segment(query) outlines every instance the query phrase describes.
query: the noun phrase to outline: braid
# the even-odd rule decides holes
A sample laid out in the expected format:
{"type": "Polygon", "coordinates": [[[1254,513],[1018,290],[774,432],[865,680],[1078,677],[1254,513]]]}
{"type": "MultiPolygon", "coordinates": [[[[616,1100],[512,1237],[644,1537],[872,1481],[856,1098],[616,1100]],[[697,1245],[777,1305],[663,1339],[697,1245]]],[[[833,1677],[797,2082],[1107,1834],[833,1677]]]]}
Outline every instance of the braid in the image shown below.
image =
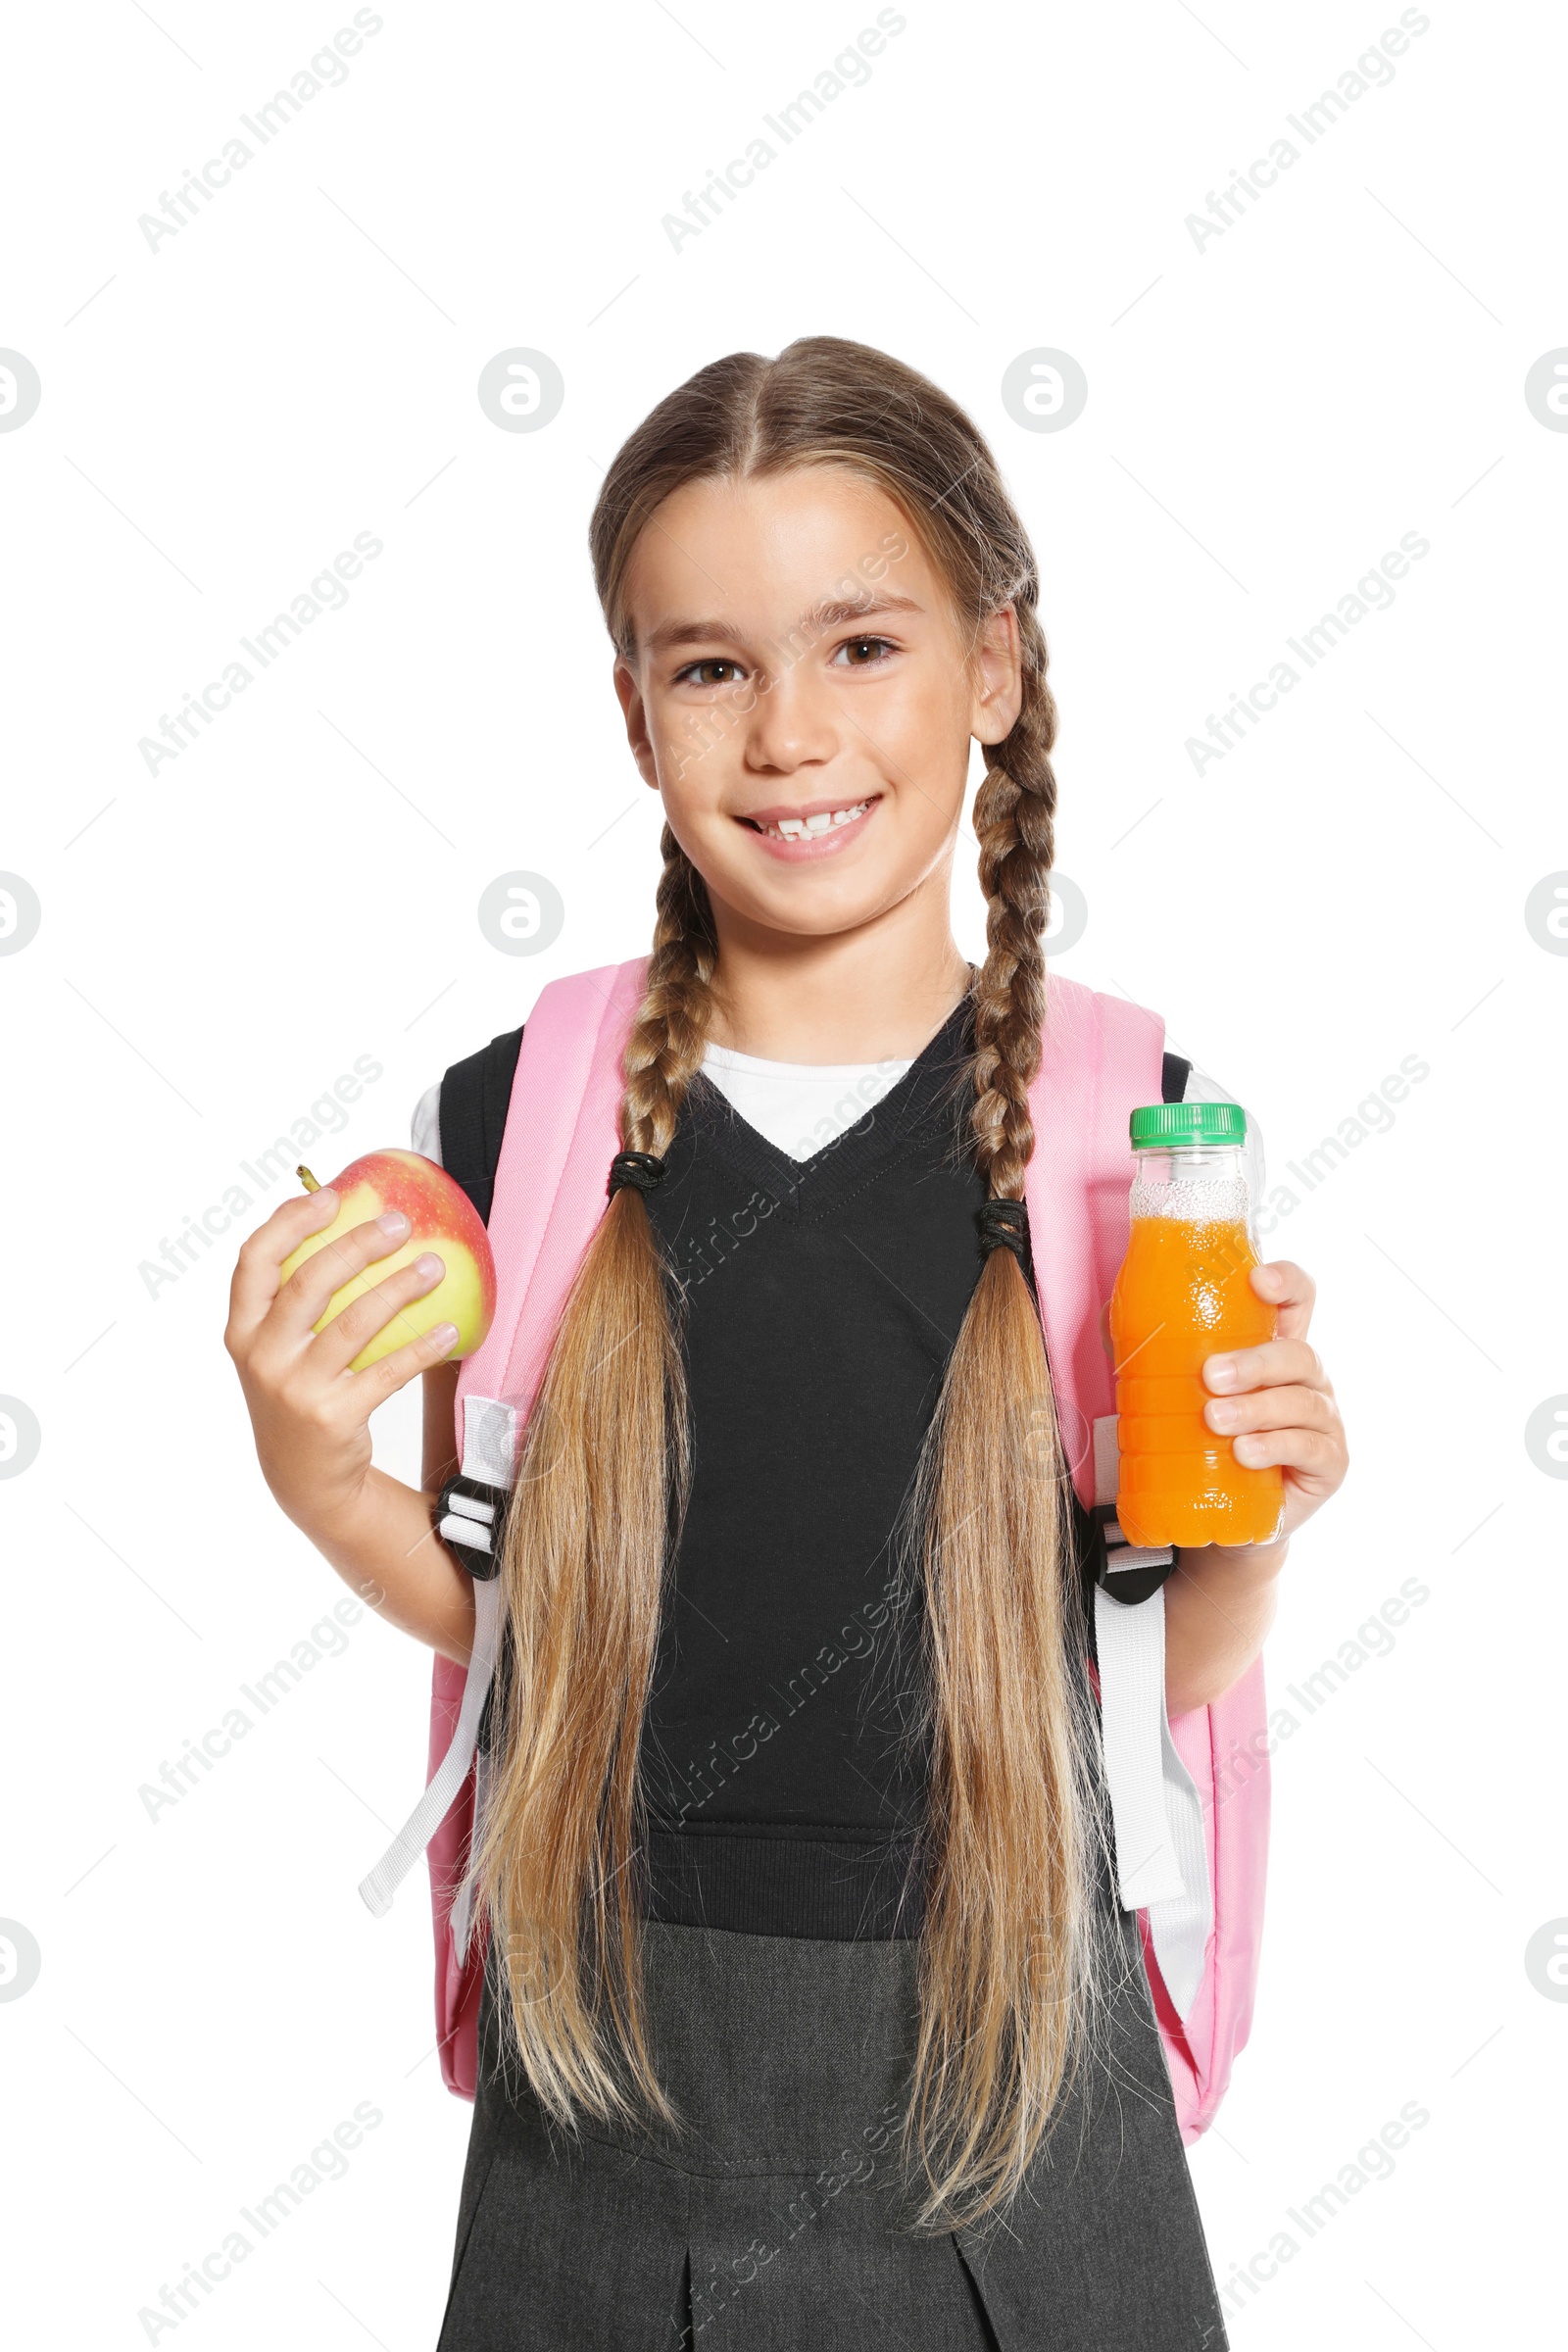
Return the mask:
{"type": "Polygon", "coordinates": [[[657,893],[655,934],[642,1000],[624,1054],[625,1091],[620,1115],[622,1149],[662,1155],[668,1150],[682,1097],[702,1062],[710,1005],[716,945],[707,888],[666,823],[661,843],[664,862],[657,893]]]}
{"type": "Polygon", "coordinates": [[[1032,582],[1016,599],[1024,691],[1019,715],[1005,740],[995,751],[975,803],[974,822],[980,844],[979,876],[988,905],[986,960],[974,983],[975,1038],[973,1126],[992,1198],[1020,1199],[1034,1138],[1026,1096],[1039,1067],[1045,1002],[1045,966],[1040,938],[1048,916],[1056,786],[1050,756],[1056,729],[1056,707],[1047,680],[1048,650],[1034,606],[1032,582]]]}
{"type": "MultiPolygon", "coordinates": [[[[602,2117],[643,2101],[667,2122],[672,2114],[654,2069],[641,1984],[640,1918],[632,1866],[643,1838],[638,1768],[640,1738],[655,1662],[663,1581],[690,1493],[691,1449],[677,1298],[641,1193],[623,1186],[610,1199],[566,1301],[526,1430],[517,1483],[528,1486],[529,1509],[508,1513],[502,1570],[514,1671],[504,1686],[497,1751],[507,1759],[477,1868],[509,1989],[506,2030],[535,2089],[557,2122],[571,2124],[576,2099],[602,2117]]],[[[622,1148],[662,1155],[668,1150],[682,1098],[703,1058],[717,949],[708,889],[665,825],[654,939],[641,1002],[623,1058],[622,1148]]]]}

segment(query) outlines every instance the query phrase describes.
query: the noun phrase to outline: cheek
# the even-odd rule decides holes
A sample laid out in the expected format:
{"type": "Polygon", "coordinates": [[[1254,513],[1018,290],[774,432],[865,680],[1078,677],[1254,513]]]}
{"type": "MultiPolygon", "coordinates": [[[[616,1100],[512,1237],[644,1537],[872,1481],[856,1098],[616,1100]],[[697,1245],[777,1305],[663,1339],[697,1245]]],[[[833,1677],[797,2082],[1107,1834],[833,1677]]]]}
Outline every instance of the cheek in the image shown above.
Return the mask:
{"type": "Polygon", "coordinates": [[[918,728],[934,749],[960,750],[968,742],[972,700],[968,678],[956,653],[951,660],[936,658],[924,662],[903,681],[907,725],[918,728]]]}
{"type": "Polygon", "coordinates": [[[969,760],[968,699],[960,680],[938,673],[890,691],[885,708],[867,713],[864,725],[872,756],[894,784],[913,785],[915,804],[940,830],[950,821],[954,805],[961,804],[967,780],[969,760]]]}
{"type": "Polygon", "coordinates": [[[742,703],[682,704],[672,700],[648,705],[648,719],[661,790],[680,800],[696,803],[715,797],[725,774],[741,754],[756,698],[747,697],[742,703]]]}

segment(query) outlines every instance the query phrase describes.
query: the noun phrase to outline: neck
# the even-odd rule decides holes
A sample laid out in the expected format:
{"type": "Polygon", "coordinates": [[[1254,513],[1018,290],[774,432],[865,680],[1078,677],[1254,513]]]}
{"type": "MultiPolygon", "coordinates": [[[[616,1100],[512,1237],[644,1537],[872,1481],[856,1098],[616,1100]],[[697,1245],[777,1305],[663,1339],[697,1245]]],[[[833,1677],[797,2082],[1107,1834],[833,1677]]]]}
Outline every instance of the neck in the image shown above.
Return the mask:
{"type": "Polygon", "coordinates": [[[969,968],[952,935],[946,875],[943,871],[886,912],[849,932],[820,936],[769,931],[713,900],[718,956],[710,1037],[712,1043],[766,1059],[824,1064],[914,1058],[934,1035],[969,988],[969,968]]]}

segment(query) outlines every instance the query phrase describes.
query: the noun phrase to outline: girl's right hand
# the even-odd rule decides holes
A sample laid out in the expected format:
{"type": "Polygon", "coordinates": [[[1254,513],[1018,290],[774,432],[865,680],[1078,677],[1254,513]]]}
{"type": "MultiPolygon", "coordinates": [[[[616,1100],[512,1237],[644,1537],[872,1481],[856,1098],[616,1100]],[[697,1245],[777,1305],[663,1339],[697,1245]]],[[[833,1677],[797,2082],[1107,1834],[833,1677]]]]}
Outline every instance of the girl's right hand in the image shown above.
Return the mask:
{"type": "Polygon", "coordinates": [[[337,1289],[406,1240],[409,1222],[397,1211],[360,1225],[316,1251],[284,1283],[281,1266],[304,1240],[331,1223],[340,1206],[336,1192],[326,1188],[285,1202],[242,1245],[232,1282],[224,1345],[235,1364],[252,1422],[259,1461],[272,1494],[291,1521],[314,1536],[354,1512],[371,1465],[370,1414],[381,1401],[444,1358],[460,1335],[449,1323],[402,1346],[363,1371],[352,1371],[352,1360],[399,1310],[433,1288],[445,1267],[431,1252],[394,1273],[339,1312],[318,1335],[314,1329],[337,1289]]]}

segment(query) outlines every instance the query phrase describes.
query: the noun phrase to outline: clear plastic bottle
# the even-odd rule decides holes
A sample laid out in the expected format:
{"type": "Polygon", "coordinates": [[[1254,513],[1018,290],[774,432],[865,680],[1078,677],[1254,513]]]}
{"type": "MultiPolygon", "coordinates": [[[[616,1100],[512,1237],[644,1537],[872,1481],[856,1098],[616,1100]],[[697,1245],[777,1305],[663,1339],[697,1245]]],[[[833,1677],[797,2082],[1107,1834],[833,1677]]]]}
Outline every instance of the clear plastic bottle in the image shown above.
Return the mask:
{"type": "Polygon", "coordinates": [[[1135,1109],[1130,1122],[1135,1164],[1128,1250],[1116,1280],[1110,1308],[1120,1454],[1117,1520],[1128,1543],[1146,1546],[1259,1544],[1276,1539],[1285,1511],[1282,1469],[1249,1468],[1235,1460],[1232,1440],[1211,1430],[1202,1415],[1209,1395],[1200,1373],[1209,1354],[1259,1345],[1275,1335],[1276,1311],[1253,1292],[1249,1273],[1259,1261],[1251,1233],[1245,1152],[1246,1113],[1234,1103],[1191,1102],[1135,1109]]]}

